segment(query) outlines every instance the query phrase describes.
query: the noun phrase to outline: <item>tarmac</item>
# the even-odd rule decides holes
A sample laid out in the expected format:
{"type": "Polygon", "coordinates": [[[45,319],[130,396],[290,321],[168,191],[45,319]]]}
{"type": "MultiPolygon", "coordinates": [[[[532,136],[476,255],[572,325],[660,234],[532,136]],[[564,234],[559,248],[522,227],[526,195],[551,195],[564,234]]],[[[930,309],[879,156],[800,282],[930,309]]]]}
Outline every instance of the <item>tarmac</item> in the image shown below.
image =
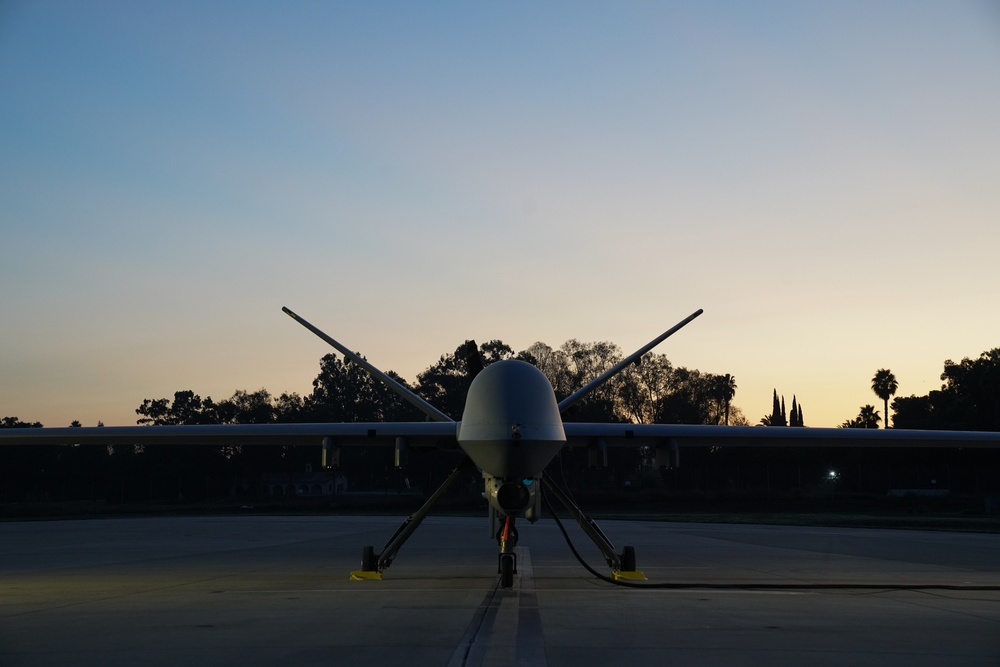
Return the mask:
{"type": "MultiPolygon", "coordinates": [[[[667,584],[669,588],[624,589],[597,579],[577,563],[551,518],[520,526],[518,573],[512,590],[497,589],[497,547],[484,518],[428,518],[379,581],[348,581],[366,543],[381,549],[403,517],[239,516],[0,522],[0,666],[51,665],[379,665],[467,665],[823,665],[1000,665],[1000,535],[891,530],[618,521],[601,522],[602,529],[617,546],[634,545],[648,584],[667,584]]],[[[603,573],[608,567],[578,528],[569,531],[582,556],[603,573]]]]}

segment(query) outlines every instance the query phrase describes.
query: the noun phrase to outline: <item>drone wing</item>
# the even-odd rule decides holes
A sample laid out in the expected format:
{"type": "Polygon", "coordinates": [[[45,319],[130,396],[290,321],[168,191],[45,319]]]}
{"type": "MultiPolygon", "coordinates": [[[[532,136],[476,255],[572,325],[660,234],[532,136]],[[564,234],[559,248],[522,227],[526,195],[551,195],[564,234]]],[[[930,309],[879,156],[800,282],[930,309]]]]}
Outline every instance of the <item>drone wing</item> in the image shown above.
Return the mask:
{"type": "Polygon", "coordinates": [[[0,445],[61,445],[66,444],[145,445],[319,445],[328,437],[338,446],[392,445],[402,437],[410,447],[456,447],[456,422],[376,422],[372,423],[310,423],[102,427],[34,428],[0,429],[0,445]]]}
{"type": "Polygon", "coordinates": [[[962,447],[994,447],[1000,445],[1000,432],[942,431],[891,429],[887,430],[831,428],[650,424],[564,423],[564,429],[570,446],[586,446],[602,441],[609,446],[645,446],[668,445],[684,446],[851,447],[925,447],[929,448],[962,447]]]}

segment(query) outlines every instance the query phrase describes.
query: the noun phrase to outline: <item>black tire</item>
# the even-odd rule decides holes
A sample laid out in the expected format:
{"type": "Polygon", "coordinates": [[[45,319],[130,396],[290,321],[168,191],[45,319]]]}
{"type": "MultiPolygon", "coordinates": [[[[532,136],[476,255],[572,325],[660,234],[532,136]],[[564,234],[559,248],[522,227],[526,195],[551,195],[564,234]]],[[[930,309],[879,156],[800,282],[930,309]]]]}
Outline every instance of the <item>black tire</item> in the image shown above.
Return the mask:
{"type": "Polygon", "coordinates": [[[512,588],[513,584],[514,570],[514,557],[505,556],[500,558],[501,574],[501,587],[505,589],[512,588]]]}
{"type": "Polygon", "coordinates": [[[361,571],[372,572],[377,571],[377,559],[375,555],[373,546],[364,546],[362,552],[362,564],[361,571]]]}
{"type": "Polygon", "coordinates": [[[636,571],[636,559],[634,546],[625,546],[621,558],[621,571],[626,572],[632,572],[636,571]]]}

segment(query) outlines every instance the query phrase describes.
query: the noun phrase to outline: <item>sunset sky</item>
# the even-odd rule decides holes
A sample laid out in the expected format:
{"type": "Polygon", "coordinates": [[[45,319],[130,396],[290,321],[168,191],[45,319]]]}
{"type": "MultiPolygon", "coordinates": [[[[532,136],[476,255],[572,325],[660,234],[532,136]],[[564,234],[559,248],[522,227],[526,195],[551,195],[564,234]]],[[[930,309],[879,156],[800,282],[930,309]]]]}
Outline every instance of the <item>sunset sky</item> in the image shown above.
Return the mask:
{"type": "Polygon", "coordinates": [[[569,338],[613,342],[629,353],[700,307],[705,314],[657,349],[677,365],[736,376],[736,404],[753,424],[770,411],[772,390],[802,402],[807,426],[836,426],[870,403],[883,410],[869,383],[877,368],[891,368],[904,396],[938,389],[943,363],[1000,346],[1000,4],[985,1],[731,2],[134,2],[17,0],[0,6],[0,414],[52,425],[133,425],[138,404],[185,389],[221,400],[239,389],[308,393],[327,347],[280,312],[284,304],[381,367],[410,379],[467,338],[502,340],[519,351],[540,340],[556,348],[569,338]]]}

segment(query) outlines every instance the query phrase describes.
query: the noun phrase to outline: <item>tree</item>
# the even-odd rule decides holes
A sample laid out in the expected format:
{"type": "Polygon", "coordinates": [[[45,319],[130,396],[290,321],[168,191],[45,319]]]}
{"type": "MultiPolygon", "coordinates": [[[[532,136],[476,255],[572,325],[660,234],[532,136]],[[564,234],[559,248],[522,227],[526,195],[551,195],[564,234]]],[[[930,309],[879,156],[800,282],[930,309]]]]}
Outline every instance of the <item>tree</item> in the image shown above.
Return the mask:
{"type": "Polygon", "coordinates": [[[692,370],[683,367],[679,367],[674,370],[670,393],[661,401],[659,423],[691,424],[720,424],[721,418],[715,391],[715,375],[704,374],[696,369],[692,370]]]}
{"type": "Polygon", "coordinates": [[[791,411],[789,419],[789,426],[796,427],[804,427],[804,420],[802,414],[802,405],[797,403],[797,399],[795,395],[793,395],[793,399],[791,411]]]}
{"type": "Polygon", "coordinates": [[[930,391],[926,396],[897,397],[892,404],[894,412],[893,424],[895,428],[998,431],[1000,427],[1000,347],[982,353],[977,359],[963,358],[959,364],[946,359],[941,379],[944,383],[939,390],[930,391]]]}
{"type": "MultiPolygon", "coordinates": [[[[717,424],[729,422],[731,411],[737,414],[738,408],[730,405],[737,386],[732,375],[716,375],[683,368],[674,368],[666,356],[647,353],[637,362],[629,365],[565,414],[566,421],[653,423],[717,424]]],[[[535,365],[546,375],[552,385],[558,401],[565,398],[624,358],[619,347],[609,342],[585,343],[572,338],[556,350],[541,342],[535,343],[517,356],[535,365]]]]}
{"type": "Polygon", "coordinates": [[[618,418],[637,423],[654,423],[662,402],[672,389],[674,378],[673,368],[666,356],[648,353],[641,358],[639,363],[630,365],[621,371],[620,375],[611,381],[617,385],[618,418]]]}
{"type": "MultiPolygon", "coordinates": [[[[301,414],[304,420],[320,422],[324,421],[333,422],[406,421],[419,420],[422,415],[381,382],[372,378],[365,369],[349,360],[345,361],[332,354],[327,354],[321,360],[320,372],[313,382],[313,391],[305,400],[301,414]]],[[[405,381],[392,371],[387,371],[388,375],[405,386],[405,381]]]]}
{"type": "Polygon", "coordinates": [[[299,394],[294,392],[290,393],[284,392],[275,400],[275,421],[285,423],[291,423],[304,421],[304,400],[299,394]]]}
{"type": "MultiPolygon", "coordinates": [[[[416,392],[433,405],[455,419],[459,419],[464,408],[466,396],[472,381],[468,357],[468,345],[474,341],[465,341],[455,349],[454,353],[441,355],[437,362],[418,375],[416,392]]],[[[514,350],[499,340],[492,340],[478,346],[479,356],[484,367],[504,359],[514,358],[514,350]]]]}
{"type": "Polygon", "coordinates": [[[879,369],[875,374],[871,382],[871,388],[876,395],[883,400],[884,404],[886,418],[885,427],[889,428],[889,399],[895,394],[898,387],[898,382],[890,370],[886,369],[879,369]]]}
{"type": "Polygon", "coordinates": [[[760,425],[771,426],[787,426],[788,424],[785,414],[784,401],[783,396],[779,399],[775,388],[773,394],[772,411],[770,415],[766,415],[760,419],[760,425]]]}
{"type": "Polygon", "coordinates": [[[866,405],[860,408],[859,416],[852,420],[845,421],[840,428],[856,428],[877,429],[881,418],[874,406],[866,405]]]}
{"type": "Polygon", "coordinates": [[[773,392],[772,411],[769,415],[764,415],[758,423],[765,426],[785,426],[800,427],[804,426],[804,422],[802,406],[797,400],[794,394],[790,413],[786,416],[784,395],[779,398],[775,388],[773,392]]]}
{"type": "Polygon", "coordinates": [[[136,422],[141,425],[199,425],[224,423],[220,420],[219,407],[209,396],[204,399],[190,390],[176,391],[172,402],[165,398],[157,399],[145,399],[136,412],[140,417],[136,422]]]}
{"type": "MultiPolygon", "coordinates": [[[[532,360],[548,379],[558,400],[565,398],[621,360],[623,355],[617,346],[607,342],[587,343],[574,339],[569,339],[557,351],[542,343],[535,343],[518,357],[532,360]]],[[[564,415],[567,421],[627,421],[644,418],[636,415],[642,413],[644,409],[628,404],[636,398],[635,394],[623,396],[620,391],[623,378],[620,374],[575,405],[564,415]]]]}
{"type": "Polygon", "coordinates": [[[728,426],[729,422],[730,403],[735,394],[737,387],[734,376],[728,374],[715,376],[713,383],[717,398],[720,404],[721,411],[724,415],[724,424],[728,426]]]}
{"type": "Polygon", "coordinates": [[[43,425],[39,422],[23,422],[16,417],[5,417],[0,420],[0,428],[42,428],[43,425]]]}
{"type": "Polygon", "coordinates": [[[942,392],[932,391],[928,396],[919,396],[913,395],[906,397],[901,396],[894,398],[891,405],[893,412],[893,423],[895,428],[918,429],[941,429],[939,418],[938,420],[936,395],[942,392]]]}
{"type": "Polygon", "coordinates": [[[954,404],[955,419],[960,422],[959,428],[974,430],[1000,430],[1000,348],[996,348],[983,353],[975,360],[964,358],[957,364],[949,360],[945,361],[941,380],[946,382],[941,391],[948,394],[954,404]]]}
{"type": "Polygon", "coordinates": [[[268,391],[263,388],[252,393],[242,390],[238,390],[228,399],[219,404],[218,409],[220,416],[224,413],[228,420],[234,423],[246,424],[257,423],[271,423],[275,421],[277,416],[277,411],[274,400],[268,391]]]}

